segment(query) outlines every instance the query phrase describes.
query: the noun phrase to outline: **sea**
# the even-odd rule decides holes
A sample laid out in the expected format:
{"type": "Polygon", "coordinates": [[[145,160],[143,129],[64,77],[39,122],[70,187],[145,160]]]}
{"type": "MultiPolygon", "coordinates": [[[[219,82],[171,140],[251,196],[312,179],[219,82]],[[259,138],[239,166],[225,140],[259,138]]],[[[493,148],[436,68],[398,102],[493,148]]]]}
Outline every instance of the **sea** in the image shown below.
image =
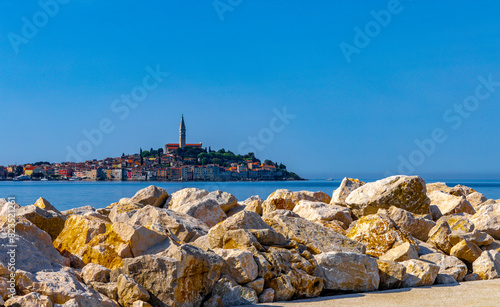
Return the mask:
{"type": "MultiPolygon", "coordinates": [[[[145,182],[77,181],[0,181],[0,198],[14,197],[16,202],[23,206],[33,204],[40,196],[46,199],[60,211],[88,205],[97,208],[103,208],[125,197],[132,197],[137,191],[150,185],[154,185],[163,188],[170,194],[184,188],[198,188],[210,191],[221,190],[235,195],[237,199],[241,201],[253,195],[258,195],[263,199],[273,192],[278,189],[288,189],[292,191],[306,190],[311,191],[322,191],[330,195],[342,182],[338,180],[277,181],[247,182],[159,182],[149,181],[145,182]]],[[[445,182],[449,186],[460,184],[470,187],[484,194],[487,198],[500,199],[500,180],[465,180],[426,180],[426,182],[445,182]]],[[[366,182],[376,181],[373,179],[360,179],[366,182]]]]}

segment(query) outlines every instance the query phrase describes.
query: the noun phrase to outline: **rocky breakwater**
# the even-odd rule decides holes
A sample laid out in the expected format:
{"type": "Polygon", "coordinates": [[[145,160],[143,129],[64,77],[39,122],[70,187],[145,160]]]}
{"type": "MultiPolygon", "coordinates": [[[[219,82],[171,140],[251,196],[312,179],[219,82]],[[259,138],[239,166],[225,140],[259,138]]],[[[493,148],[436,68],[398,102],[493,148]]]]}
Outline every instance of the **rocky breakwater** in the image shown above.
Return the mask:
{"type": "Polygon", "coordinates": [[[370,183],[345,178],[339,188],[330,196],[322,192],[277,190],[264,200],[257,195],[240,202],[230,193],[189,188],[169,194],[161,188],[150,186],[103,209],[96,209],[88,206],[60,212],[44,199],[39,199],[33,206],[16,206],[15,224],[7,215],[7,201],[0,200],[1,251],[7,250],[10,244],[8,230],[14,224],[16,252],[15,272],[9,272],[9,256],[4,251],[0,256],[0,303],[6,306],[231,306],[315,297],[324,294],[371,291],[496,278],[500,277],[500,203],[464,186],[449,187],[442,183],[427,184],[418,176],[394,176],[370,183]]]}

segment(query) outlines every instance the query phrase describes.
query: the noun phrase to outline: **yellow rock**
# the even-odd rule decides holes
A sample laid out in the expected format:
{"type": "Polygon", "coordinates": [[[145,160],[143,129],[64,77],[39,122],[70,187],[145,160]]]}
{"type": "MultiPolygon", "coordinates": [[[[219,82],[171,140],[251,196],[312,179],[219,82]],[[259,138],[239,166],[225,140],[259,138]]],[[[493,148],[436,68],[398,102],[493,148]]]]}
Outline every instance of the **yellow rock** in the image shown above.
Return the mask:
{"type": "Polygon", "coordinates": [[[481,254],[482,250],[475,244],[471,242],[468,240],[461,240],[459,243],[454,246],[453,247],[450,252],[450,255],[459,258],[459,259],[472,264],[481,254]]]}
{"type": "Polygon", "coordinates": [[[347,233],[347,237],[357,241],[367,246],[366,254],[378,257],[382,255],[394,247],[402,244],[408,241],[418,252],[418,247],[412,236],[406,231],[399,228],[386,214],[373,214],[371,215],[363,216],[356,222],[354,226],[349,229],[347,233]]]}

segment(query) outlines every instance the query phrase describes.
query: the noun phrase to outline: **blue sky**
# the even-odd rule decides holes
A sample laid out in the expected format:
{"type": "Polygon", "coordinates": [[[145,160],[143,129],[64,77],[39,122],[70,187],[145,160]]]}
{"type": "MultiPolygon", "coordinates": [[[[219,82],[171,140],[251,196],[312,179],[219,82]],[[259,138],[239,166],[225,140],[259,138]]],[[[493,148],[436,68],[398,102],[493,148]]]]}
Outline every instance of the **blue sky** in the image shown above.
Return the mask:
{"type": "Polygon", "coordinates": [[[430,1],[368,1],[348,3],[344,1],[200,1],[196,2],[153,0],[147,2],[74,0],[51,7],[50,17],[36,1],[0,2],[0,114],[4,122],[0,134],[0,165],[40,161],[65,161],[70,149],[78,151],[78,143],[89,141],[82,131],[95,131],[104,120],[114,128],[79,156],[85,160],[137,152],[139,148],[162,147],[165,143],[177,141],[180,116],[185,115],[188,142],[201,142],[208,146],[233,150],[253,148],[259,158],[277,160],[306,178],[353,176],[382,177],[389,174],[403,173],[447,177],[473,176],[481,178],[499,177],[500,88],[495,82],[500,81],[498,1],[482,1],[480,5],[464,1],[437,4],[430,1]],[[147,67],[169,73],[126,115],[113,109],[113,102],[137,89],[149,73],[147,67]],[[32,24],[35,17],[35,35],[22,35],[26,20],[32,24]],[[342,42],[357,50],[346,57],[341,48],[342,42]],[[276,114],[285,109],[290,117],[282,122],[276,114]],[[356,26],[370,42],[362,44],[356,26]],[[249,145],[249,138],[257,139],[258,146],[249,145]]]}

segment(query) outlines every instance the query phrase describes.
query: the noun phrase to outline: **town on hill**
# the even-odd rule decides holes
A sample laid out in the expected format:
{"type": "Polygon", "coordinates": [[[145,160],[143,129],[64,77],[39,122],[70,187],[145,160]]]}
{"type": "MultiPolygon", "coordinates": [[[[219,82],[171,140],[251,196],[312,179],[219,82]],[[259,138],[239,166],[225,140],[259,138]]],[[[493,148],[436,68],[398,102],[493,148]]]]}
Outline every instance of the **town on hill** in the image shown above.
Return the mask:
{"type": "Polygon", "coordinates": [[[89,180],[136,181],[247,181],[270,180],[302,180],[302,178],[293,172],[289,172],[284,164],[266,160],[262,162],[252,153],[241,155],[222,149],[215,151],[210,148],[203,148],[202,143],[190,144],[186,142],[186,129],[184,119],[182,115],[179,131],[179,143],[168,143],[162,148],[146,150],[140,149],[139,153],[128,155],[123,154],[119,157],[81,162],[67,162],[59,163],[39,162],[21,165],[0,166],[0,179],[7,180],[89,180]]]}

